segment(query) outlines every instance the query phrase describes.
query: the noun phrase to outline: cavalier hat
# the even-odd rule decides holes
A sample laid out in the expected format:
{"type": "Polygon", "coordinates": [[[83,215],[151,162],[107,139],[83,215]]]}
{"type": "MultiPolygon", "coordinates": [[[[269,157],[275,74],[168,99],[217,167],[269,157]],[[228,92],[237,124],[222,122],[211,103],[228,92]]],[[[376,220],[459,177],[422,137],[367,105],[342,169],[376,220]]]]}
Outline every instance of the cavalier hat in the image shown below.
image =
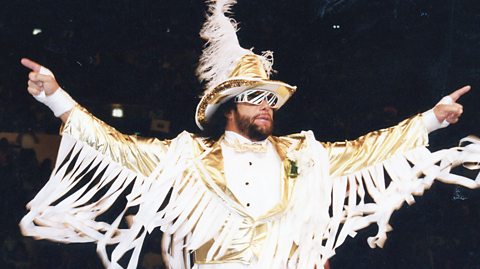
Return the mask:
{"type": "Polygon", "coordinates": [[[207,15],[207,19],[200,33],[200,34],[207,42],[200,58],[199,66],[197,70],[197,75],[201,81],[206,81],[206,89],[197,107],[195,118],[197,126],[202,130],[221,105],[239,94],[251,89],[258,89],[274,93],[278,98],[276,109],[280,108],[293,94],[296,90],[296,87],[280,81],[270,80],[269,77],[272,71],[273,59],[273,53],[269,51],[265,52],[261,55],[254,54],[251,50],[244,49],[240,45],[236,34],[237,28],[236,22],[232,19],[225,16],[226,13],[231,13],[230,8],[237,2],[233,0],[218,0],[216,1],[210,1],[209,11],[207,15]]]}

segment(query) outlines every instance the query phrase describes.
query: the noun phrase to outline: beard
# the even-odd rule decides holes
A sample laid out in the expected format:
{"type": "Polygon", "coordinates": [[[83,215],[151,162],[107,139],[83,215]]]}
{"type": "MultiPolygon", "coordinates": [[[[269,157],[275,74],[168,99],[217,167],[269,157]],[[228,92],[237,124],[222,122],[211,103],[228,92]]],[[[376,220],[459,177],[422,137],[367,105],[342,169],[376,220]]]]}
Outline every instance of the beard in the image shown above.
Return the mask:
{"type": "Polygon", "coordinates": [[[256,116],[252,117],[245,116],[241,116],[237,111],[235,111],[236,115],[235,120],[238,128],[240,132],[241,132],[249,138],[254,141],[259,141],[264,140],[273,133],[273,120],[270,121],[270,125],[262,126],[255,124],[256,116]]]}

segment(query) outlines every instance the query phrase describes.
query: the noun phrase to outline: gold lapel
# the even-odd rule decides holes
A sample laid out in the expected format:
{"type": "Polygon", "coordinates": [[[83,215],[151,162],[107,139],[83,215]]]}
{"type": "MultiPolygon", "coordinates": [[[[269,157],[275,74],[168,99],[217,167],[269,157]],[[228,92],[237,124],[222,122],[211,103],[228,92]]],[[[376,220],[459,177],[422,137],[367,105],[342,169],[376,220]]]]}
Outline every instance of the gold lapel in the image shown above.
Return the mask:
{"type": "MultiPolygon", "coordinates": [[[[227,202],[232,201],[234,202],[230,205],[238,212],[242,215],[247,216],[253,219],[244,209],[243,205],[238,200],[228,187],[224,172],[224,165],[221,144],[221,142],[224,138],[223,135],[219,140],[210,146],[206,145],[202,139],[196,139],[198,147],[197,148],[196,156],[202,156],[201,161],[205,169],[205,170],[218,188],[213,188],[206,182],[207,187],[221,197],[227,197],[230,199],[223,199],[227,202]],[[220,193],[214,190],[219,188],[222,192],[220,193]]],[[[281,176],[282,180],[281,189],[281,201],[264,215],[258,218],[261,220],[265,219],[282,212],[287,206],[295,182],[295,178],[290,176],[292,167],[291,161],[287,157],[288,153],[291,151],[299,150],[303,142],[303,136],[294,138],[286,137],[280,137],[270,136],[268,139],[273,145],[281,161],[282,171],[281,176]]],[[[202,178],[206,176],[202,174],[202,178]]]]}
{"type": "Polygon", "coordinates": [[[281,161],[282,170],[281,177],[281,199],[279,203],[270,210],[264,215],[258,219],[263,220],[276,215],[284,211],[288,204],[295,182],[294,178],[290,177],[292,167],[291,160],[289,160],[287,156],[290,151],[298,150],[301,146],[303,139],[296,139],[288,137],[281,137],[271,136],[268,138],[274,146],[281,161]]]}
{"type": "Polygon", "coordinates": [[[252,218],[244,209],[243,205],[240,203],[236,197],[227,186],[227,182],[225,176],[224,169],[223,154],[222,156],[221,141],[225,138],[222,136],[219,140],[215,142],[210,146],[206,145],[201,139],[197,139],[197,142],[205,150],[196,156],[204,155],[203,156],[200,161],[202,163],[207,175],[201,175],[203,180],[207,176],[211,178],[216,186],[210,186],[210,184],[204,180],[206,185],[209,189],[217,194],[220,198],[226,202],[241,215],[252,218]],[[220,192],[216,190],[220,189],[220,192]]]}

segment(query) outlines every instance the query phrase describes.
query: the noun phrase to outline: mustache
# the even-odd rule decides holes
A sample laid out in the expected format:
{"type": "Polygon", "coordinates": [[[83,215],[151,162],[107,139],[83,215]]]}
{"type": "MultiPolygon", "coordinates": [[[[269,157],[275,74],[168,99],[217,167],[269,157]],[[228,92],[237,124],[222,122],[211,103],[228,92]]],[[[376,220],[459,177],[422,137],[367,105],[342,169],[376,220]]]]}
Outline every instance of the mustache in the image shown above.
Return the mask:
{"type": "Polygon", "coordinates": [[[260,118],[264,119],[268,119],[270,121],[274,120],[273,119],[273,118],[270,114],[266,113],[260,113],[253,117],[254,120],[260,118]]]}

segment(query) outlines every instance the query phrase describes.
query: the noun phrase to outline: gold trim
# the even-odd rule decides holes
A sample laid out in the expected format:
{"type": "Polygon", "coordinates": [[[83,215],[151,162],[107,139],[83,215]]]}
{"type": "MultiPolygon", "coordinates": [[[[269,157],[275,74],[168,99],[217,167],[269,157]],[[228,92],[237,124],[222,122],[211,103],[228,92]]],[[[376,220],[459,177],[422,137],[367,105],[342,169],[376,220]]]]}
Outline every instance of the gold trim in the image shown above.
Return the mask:
{"type": "Polygon", "coordinates": [[[282,82],[273,80],[255,79],[250,80],[246,79],[231,79],[221,83],[205,94],[200,101],[197,111],[196,116],[199,123],[203,125],[206,121],[206,117],[205,113],[208,106],[209,105],[217,102],[220,94],[225,90],[237,87],[241,87],[252,88],[259,85],[266,84],[275,84],[288,90],[290,96],[296,92],[296,87],[286,84],[282,82]]]}
{"type": "Polygon", "coordinates": [[[249,81],[243,80],[237,79],[239,80],[231,80],[223,82],[214,88],[210,91],[201,99],[197,113],[197,118],[200,123],[205,123],[205,112],[208,105],[216,96],[225,90],[231,88],[243,86],[253,87],[254,86],[259,83],[256,81],[249,81]]]}
{"type": "MultiPolygon", "coordinates": [[[[212,146],[207,154],[201,161],[204,166],[213,176],[214,184],[216,184],[223,193],[219,193],[206,182],[206,186],[228,204],[230,208],[239,214],[244,218],[243,224],[238,231],[233,231],[243,236],[235,237],[233,242],[226,253],[222,256],[215,254],[212,260],[206,261],[207,254],[215,240],[210,240],[196,250],[195,251],[195,263],[200,264],[220,264],[230,262],[237,262],[249,265],[253,257],[259,257],[261,249],[269,231],[269,222],[281,215],[287,207],[296,181],[294,178],[290,178],[288,173],[290,160],[287,157],[289,151],[295,151],[300,150],[305,140],[305,136],[289,137],[278,137],[270,136],[268,139],[273,145],[282,163],[282,168],[281,180],[282,184],[281,199],[278,203],[265,214],[257,218],[250,216],[236,198],[226,185],[226,181],[223,166],[223,157],[220,144],[223,137],[212,146]],[[226,199],[222,197],[228,197],[231,199],[226,199]]],[[[296,245],[292,245],[292,249],[295,249],[296,245]]]]}

